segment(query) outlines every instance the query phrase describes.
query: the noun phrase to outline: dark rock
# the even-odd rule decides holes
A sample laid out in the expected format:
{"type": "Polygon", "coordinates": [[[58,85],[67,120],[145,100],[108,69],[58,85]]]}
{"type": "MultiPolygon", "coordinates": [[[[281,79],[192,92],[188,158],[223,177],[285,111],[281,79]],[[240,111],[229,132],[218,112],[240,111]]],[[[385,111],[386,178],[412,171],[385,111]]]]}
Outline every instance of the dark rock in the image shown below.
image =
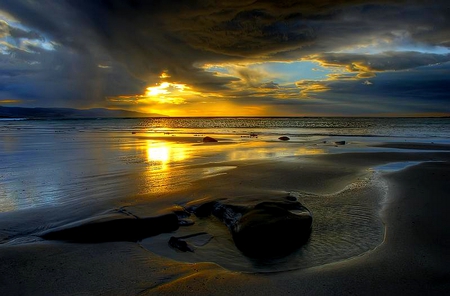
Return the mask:
{"type": "Polygon", "coordinates": [[[171,237],[168,242],[171,247],[183,252],[194,252],[194,248],[190,243],[185,240],[187,239],[191,239],[196,246],[203,246],[207,244],[213,237],[207,233],[205,232],[199,232],[201,233],[196,233],[180,237],[171,237]]]}
{"type": "Polygon", "coordinates": [[[237,223],[241,219],[243,214],[248,211],[248,207],[234,205],[218,203],[214,206],[212,213],[212,214],[220,220],[226,225],[230,228],[237,223]]]}
{"type": "Polygon", "coordinates": [[[205,137],[204,137],[202,141],[205,142],[218,142],[217,140],[211,137],[207,136],[205,137]]]}
{"type": "Polygon", "coordinates": [[[221,203],[216,201],[207,203],[195,208],[194,213],[199,217],[205,217],[212,214],[227,226],[238,249],[246,255],[250,257],[269,257],[285,255],[293,251],[308,241],[311,233],[312,219],[312,213],[298,201],[293,201],[287,200],[278,202],[262,202],[252,207],[248,207],[221,203]]]}
{"type": "Polygon", "coordinates": [[[336,141],[335,144],[338,145],[345,145],[346,143],[346,141],[336,141]]]}
{"type": "Polygon", "coordinates": [[[279,137],[278,139],[283,141],[287,141],[291,139],[290,138],[286,136],[281,136],[283,137],[279,137]]]}
{"type": "Polygon", "coordinates": [[[180,206],[176,206],[170,209],[173,213],[175,213],[179,219],[186,218],[190,217],[191,215],[187,210],[180,206]]]}
{"type": "Polygon", "coordinates": [[[298,200],[297,197],[291,195],[287,195],[289,196],[286,196],[286,200],[293,201],[297,201],[298,200]]]}
{"type": "Polygon", "coordinates": [[[163,216],[135,219],[137,218],[125,218],[106,221],[91,222],[68,228],[64,228],[55,230],[51,230],[39,236],[47,240],[58,240],[85,243],[96,243],[114,241],[127,241],[136,242],[148,237],[154,236],[162,233],[171,232],[177,230],[179,226],[178,217],[174,214],[161,215],[163,216]]]}
{"type": "Polygon", "coordinates": [[[194,252],[194,250],[186,241],[181,238],[179,238],[172,236],[169,240],[169,242],[168,242],[171,247],[180,251],[185,252],[189,251],[190,252],[194,252]]]}
{"type": "Polygon", "coordinates": [[[195,224],[195,222],[193,220],[189,219],[179,219],[178,223],[180,227],[181,226],[190,226],[195,224]]]}
{"type": "Polygon", "coordinates": [[[244,214],[240,220],[232,227],[231,232],[236,246],[246,255],[252,257],[265,257],[280,256],[288,254],[307,242],[311,234],[312,217],[311,213],[299,203],[264,202],[257,205],[251,210],[244,214]]]}
{"type": "Polygon", "coordinates": [[[206,217],[211,215],[214,207],[219,203],[216,201],[210,201],[212,202],[208,202],[199,206],[195,206],[188,208],[188,211],[190,211],[194,213],[197,217],[206,217]]]}

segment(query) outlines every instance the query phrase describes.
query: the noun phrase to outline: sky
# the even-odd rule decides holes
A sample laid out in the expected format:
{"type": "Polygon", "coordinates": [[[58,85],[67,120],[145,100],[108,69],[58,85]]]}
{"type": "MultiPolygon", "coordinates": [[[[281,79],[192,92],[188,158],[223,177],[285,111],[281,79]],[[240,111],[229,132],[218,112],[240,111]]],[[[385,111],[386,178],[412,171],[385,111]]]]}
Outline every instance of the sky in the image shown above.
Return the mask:
{"type": "Polygon", "coordinates": [[[406,1],[374,0],[256,1],[170,0],[0,0],[0,106],[95,108],[123,109],[174,116],[450,116],[450,0],[406,1]]]}

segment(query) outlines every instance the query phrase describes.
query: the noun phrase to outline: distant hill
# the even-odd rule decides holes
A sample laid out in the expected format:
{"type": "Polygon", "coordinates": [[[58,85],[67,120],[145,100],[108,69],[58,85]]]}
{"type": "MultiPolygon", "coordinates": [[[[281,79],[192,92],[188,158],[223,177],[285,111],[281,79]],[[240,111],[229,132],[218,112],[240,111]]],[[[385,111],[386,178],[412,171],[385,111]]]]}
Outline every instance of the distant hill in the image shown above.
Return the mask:
{"type": "Polygon", "coordinates": [[[89,109],[56,108],[33,108],[11,107],[6,107],[0,106],[0,118],[17,118],[40,119],[59,119],[82,118],[123,118],[146,117],[167,117],[164,115],[153,113],[143,113],[125,110],[117,110],[101,108],[89,109]]]}

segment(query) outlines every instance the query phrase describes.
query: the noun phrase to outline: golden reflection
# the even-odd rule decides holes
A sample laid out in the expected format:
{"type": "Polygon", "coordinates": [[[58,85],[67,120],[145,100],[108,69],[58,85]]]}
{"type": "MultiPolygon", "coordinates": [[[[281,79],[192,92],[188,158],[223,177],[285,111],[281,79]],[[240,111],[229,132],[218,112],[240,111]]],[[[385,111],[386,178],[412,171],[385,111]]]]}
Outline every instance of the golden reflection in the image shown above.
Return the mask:
{"type": "Polygon", "coordinates": [[[174,163],[182,161],[190,157],[190,153],[187,145],[172,142],[149,140],[144,140],[141,147],[145,155],[142,155],[146,161],[146,170],[143,172],[142,177],[143,182],[140,191],[142,193],[158,193],[170,191],[180,187],[184,184],[188,184],[189,177],[185,169],[174,169],[180,166],[174,166],[174,163]]]}
{"type": "Polygon", "coordinates": [[[148,147],[147,150],[147,160],[150,161],[160,161],[164,163],[169,161],[170,157],[169,152],[170,154],[169,148],[167,147],[148,147]]]}
{"type": "Polygon", "coordinates": [[[151,164],[159,166],[159,168],[152,167],[152,170],[166,170],[169,163],[181,161],[189,157],[185,146],[168,142],[155,142],[147,139],[146,144],[146,153],[147,161],[151,164]]]}
{"type": "Polygon", "coordinates": [[[295,155],[313,155],[322,154],[326,152],[323,149],[317,148],[306,147],[302,147],[297,150],[295,155]]]}
{"type": "Polygon", "coordinates": [[[248,150],[236,150],[229,152],[227,160],[231,161],[253,159],[276,158],[280,157],[297,156],[312,155],[321,154],[325,153],[325,150],[319,148],[311,147],[302,147],[298,148],[284,147],[261,147],[257,148],[248,150]]]}

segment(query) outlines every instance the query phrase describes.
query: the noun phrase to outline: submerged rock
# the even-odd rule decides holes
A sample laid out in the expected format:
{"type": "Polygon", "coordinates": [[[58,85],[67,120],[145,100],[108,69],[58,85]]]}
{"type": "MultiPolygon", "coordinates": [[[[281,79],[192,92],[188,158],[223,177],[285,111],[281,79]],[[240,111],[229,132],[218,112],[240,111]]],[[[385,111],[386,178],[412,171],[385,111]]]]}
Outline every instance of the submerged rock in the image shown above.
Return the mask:
{"type": "Polygon", "coordinates": [[[207,142],[217,142],[219,141],[211,137],[207,136],[205,137],[204,137],[202,141],[206,143],[207,142]]]}
{"type": "Polygon", "coordinates": [[[89,243],[95,243],[117,241],[127,241],[136,242],[148,237],[154,236],[163,233],[175,231],[179,226],[178,216],[174,214],[167,214],[158,217],[140,218],[124,218],[105,221],[91,222],[71,227],[48,231],[39,236],[47,240],[58,240],[74,242],[89,243]]]}
{"type": "Polygon", "coordinates": [[[281,136],[283,137],[279,137],[278,139],[283,141],[287,141],[291,139],[290,138],[286,136],[281,136]]]}

